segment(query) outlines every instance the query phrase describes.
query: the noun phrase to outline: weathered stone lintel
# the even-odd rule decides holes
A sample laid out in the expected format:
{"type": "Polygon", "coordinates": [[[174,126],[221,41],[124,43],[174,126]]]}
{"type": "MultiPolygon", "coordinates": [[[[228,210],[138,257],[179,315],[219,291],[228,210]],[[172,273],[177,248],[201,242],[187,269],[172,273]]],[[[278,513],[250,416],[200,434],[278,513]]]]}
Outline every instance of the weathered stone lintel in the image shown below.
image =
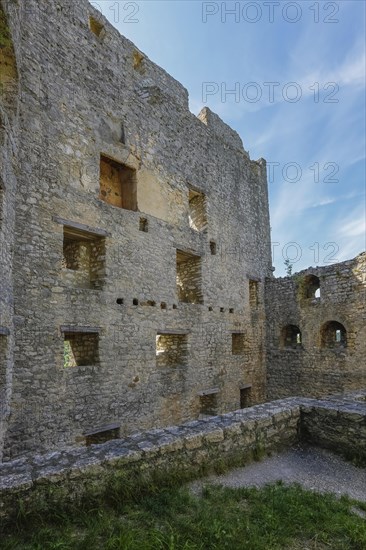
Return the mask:
{"type": "Polygon", "coordinates": [[[85,233],[94,235],[97,237],[110,237],[111,233],[103,229],[99,228],[95,228],[87,225],[72,221],[64,219],[58,216],[53,216],[53,221],[61,225],[69,227],[85,233]]]}
{"type": "Polygon", "coordinates": [[[68,325],[61,325],[60,328],[61,333],[80,333],[99,334],[101,331],[101,327],[80,326],[68,325]]]}

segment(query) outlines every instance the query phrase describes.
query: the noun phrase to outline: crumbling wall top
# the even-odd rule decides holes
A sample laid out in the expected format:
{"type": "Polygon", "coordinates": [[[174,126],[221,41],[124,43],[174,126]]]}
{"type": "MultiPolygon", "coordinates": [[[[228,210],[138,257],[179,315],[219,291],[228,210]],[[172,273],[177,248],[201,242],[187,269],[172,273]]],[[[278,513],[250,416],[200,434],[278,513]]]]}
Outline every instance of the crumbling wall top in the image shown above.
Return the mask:
{"type": "Polygon", "coordinates": [[[244,149],[242,140],[237,132],[224,122],[222,120],[218,115],[211,111],[208,107],[204,107],[198,115],[198,119],[202,121],[210,130],[224,141],[228,145],[237,149],[241,150],[249,157],[248,153],[244,149]]]}

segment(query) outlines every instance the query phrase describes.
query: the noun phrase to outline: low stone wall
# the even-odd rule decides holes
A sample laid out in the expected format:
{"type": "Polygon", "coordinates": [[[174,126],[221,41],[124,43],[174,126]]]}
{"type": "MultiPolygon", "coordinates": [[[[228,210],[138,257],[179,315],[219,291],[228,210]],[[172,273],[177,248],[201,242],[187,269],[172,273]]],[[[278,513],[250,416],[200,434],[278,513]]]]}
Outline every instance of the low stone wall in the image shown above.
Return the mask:
{"type": "Polygon", "coordinates": [[[291,446],[303,439],[313,444],[330,448],[338,452],[366,460],[366,390],[351,395],[319,400],[307,398],[290,398],[260,405],[226,414],[163,429],[157,429],[101,444],[87,447],[71,448],[0,464],[0,518],[11,516],[17,509],[20,498],[31,504],[40,500],[48,503],[57,502],[60,498],[73,501],[91,493],[94,497],[105,494],[119,476],[126,479],[133,475],[137,481],[160,475],[163,480],[175,475],[187,480],[207,474],[210,470],[242,465],[254,459],[260,459],[265,453],[291,446]]]}
{"type": "Polygon", "coordinates": [[[52,498],[51,493],[57,494],[57,490],[50,490],[50,486],[62,488],[63,498],[80,498],[89,491],[103,493],[112,476],[120,472],[126,473],[140,471],[142,476],[155,475],[160,472],[168,477],[170,473],[186,479],[197,477],[206,473],[212,468],[243,464],[255,458],[260,458],[265,452],[286,447],[295,443],[298,439],[300,409],[298,401],[293,398],[257,406],[227,414],[163,429],[157,429],[131,436],[125,439],[113,440],[103,444],[77,448],[69,448],[62,451],[20,459],[0,465],[0,516],[4,517],[12,513],[16,509],[18,497],[30,501],[39,497],[52,498]]]}
{"type": "Polygon", "coordinates": [[[301,406],[301,435],[302,439],[310,441],[312,444],[327,448],[351,458],[353,457],[359,459],[364,463],[366,460],[366,391],[359,391],[344,396],[334,397],[328,400],[305,400],[301,406]]]}

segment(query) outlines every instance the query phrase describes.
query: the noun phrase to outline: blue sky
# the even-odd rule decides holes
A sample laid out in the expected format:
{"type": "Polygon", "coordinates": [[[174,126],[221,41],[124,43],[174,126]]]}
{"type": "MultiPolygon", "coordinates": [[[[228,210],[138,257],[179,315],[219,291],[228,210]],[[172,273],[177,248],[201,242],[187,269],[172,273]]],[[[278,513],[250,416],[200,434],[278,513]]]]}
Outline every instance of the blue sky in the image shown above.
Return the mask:
{"type": "Polygon", "coordinates": [[[312,265],[326,265],[353,257],[366,248],[365,221],[365,4],[362,0],[277,2],[254,1],[230,2],[202,2],[198,0],[133,1],[92,1],[120,32],[134,42],[136,46],[183,84],[189,90],[191,111],[197,115],[203,106],[209,106],[239,133],[252,159],[263,157],[269,162],[269,190],[274,264],[277,277],[284,274],[284,260],[287,256],[294,262],[294,272],[312,265]]]}

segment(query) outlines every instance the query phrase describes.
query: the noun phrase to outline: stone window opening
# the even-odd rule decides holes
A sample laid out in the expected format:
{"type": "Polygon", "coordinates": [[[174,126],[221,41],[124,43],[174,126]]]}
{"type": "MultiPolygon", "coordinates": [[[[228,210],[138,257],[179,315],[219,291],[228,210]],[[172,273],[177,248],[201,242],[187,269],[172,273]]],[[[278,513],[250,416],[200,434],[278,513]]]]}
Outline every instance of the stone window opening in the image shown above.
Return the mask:
{"type": "Polygon", "coordinates": [[[121,123],[120,137],[120,141],[122,144],[126,144],[126,135],[125,128],[123,123],[121,123]]]}
{"type": "Polygon", "coordinates": [[[245,351],[245,333],[232,333],[232,355],[244,355],[245,351]]]}
{"type": "Polygon", "coordinates": [[[286,326],[282,329],[281,339],[281,343],[282,347],[287,348],[296,348],[302,346],[302,337],[301,332],[298,326],[290,324],[286,326]]]}
{"type": "Polygon", "coordinates": [[[345,328],[341,323],[334,321],[329,321],[322,326],[321,333],[321,347],[326,348],[343,348],[347,347],[347,332],[345,328]]]}
{"type": "Polygon", "coordinates": [[[136,50],[133,53],[133,68],[137,71],[141,73],[145,73],[145,66],[144,62],[145,58],[143,54],[140,51],[136,50]]]}
{"type": "Polygon", "coordinates": [[[94,17],[90,15],[89,20],[89,27],[92,32],[99,38],[101,37],[104,30],[104,25],[94,17]]]}
{"type": "Polygon", "coordinates": [[[116,301],[117,304],[119,305],[123,305],[124,303],[124,299],[122,298],[118,298],[116,301]]]}
{"type": "Polygon", "coordinates": [[[200,405],[200,411],[199,418],[201,419],[218,415],[218,388],[214,388],[212,389],[203,391],[198,393],[200,405]]]}
{"type": "Polygon", "coordinates": [[[156,366],[159,368],[179,368],[186,367],[188,363],[188,338],[187,334],[167,333],[158,333],[156,337],[156,366]]]}
{"type": "Polygon", "coordinates": [[[167,303],[163,302],[161,302],[160,306],[162,310],[166,310],[167,308],[167,303]]]}
{"type": "Polygon", "coordinates": [[[145,218],[140,218],[139,225],[139,231],[147,233],[148,231],[148,220],[145,218]]]}
{"type": "Polygon", "coordinates": [[[249,280],[249,303],[251,308],[255,309],[258,307],[259,303],[259,282],[255,280],[249,280]]]}
{"type": "Polygon", "coordinates": [[[8,343],[7,336],[4,334],[0,334],[0,395],[1,399],[3,397],[2,392],[5,388],[6,384],[6,377],[7,349],[8,343]]]}
{"type": "Polygon", "coordinates": [[[93,366],[99,364],[99,334],[97,333],[79,332],[75,331],[70,332],[64,331],[64,367],[67,368],[83,366],[93,366]]]}
{"type": "Polygon", "coordinates": [[[89,263],[90,255],[87,244],[83,240],[69,239],[64,233],[63,252],[63,267],[70,270],[75,271],[81,270],[84,265],[89,272],[89,263]]]}
{"type": "Polygon", "coordinates": [[[205,229],[207,225],[206,208],[206,198],[204,193],[195,190],[190,188],[188,193],[189,211],[189,224],[192,229],[199,232],[205,229]]]}
{"type": "Polygon", "coordinates": [[[99,289],[103,287],[105,275],[105,238],[93,233],[77,229],[73,227],[63,226],[63,251],[62,268],[64,272],[64,278],[73,286],[79,288],[84,288],[99,289]]]}
{"type": "Polygon", "coordinates": [[[251,396],[252,384],[248,384],[243,386],[240,389],[240,409],[244,409],[250,407],[251,405],[252,400],[251,396]]]}
{"type": "Polygon", "coordinates": [[[101,154],[100,161],[100,199],[109,204],[120,208],[134,211],[138,211],[137,200],[137,183],[136,170],[124,164],[110,158],[101,154]]]}
{"type": "Polygon", "coordinates": [[[199,304],[203,303],[202,288],[201,259],[200,257],[184,251],[178,250],[176,252],[176,281],[178,298],[180,302],[186,303],[199,304]]]}
{"type": "Polygon", "coordinates": [[[320,280],[317,276],[313,275],[307,275],[304,280],[302,294],[305,299],[309,299],[320,298],[321,293],[320,286],[320,280]]]}
{"type": "Polygon", "coordinates": [[[138,299],[134,298],[133,300],[133,304],[134,306],[138,306],[139,304],[139,303],[138,299]]]}
{"type": "Polygon", "coordinates": [[[0,229],[2,226],[3,221],[4,205],[4,189],[1,180],[1,176],[0,178],[0,229]]]}
{"type": "Polygon", "coordinates": [[[85,445],[88,446],[95,444],[102,444],[108,441],[120,438],[120,428],[119,424],[111,424],[111,425],[96,429],[92,431],[84,433],[85,441],[85,445]]]}
{"type": "Polygon", "coordinates": [[[211,255],[216,255],[217,253],[217,246],[215,241],[210,241],[210,249],[211,255]]]}

